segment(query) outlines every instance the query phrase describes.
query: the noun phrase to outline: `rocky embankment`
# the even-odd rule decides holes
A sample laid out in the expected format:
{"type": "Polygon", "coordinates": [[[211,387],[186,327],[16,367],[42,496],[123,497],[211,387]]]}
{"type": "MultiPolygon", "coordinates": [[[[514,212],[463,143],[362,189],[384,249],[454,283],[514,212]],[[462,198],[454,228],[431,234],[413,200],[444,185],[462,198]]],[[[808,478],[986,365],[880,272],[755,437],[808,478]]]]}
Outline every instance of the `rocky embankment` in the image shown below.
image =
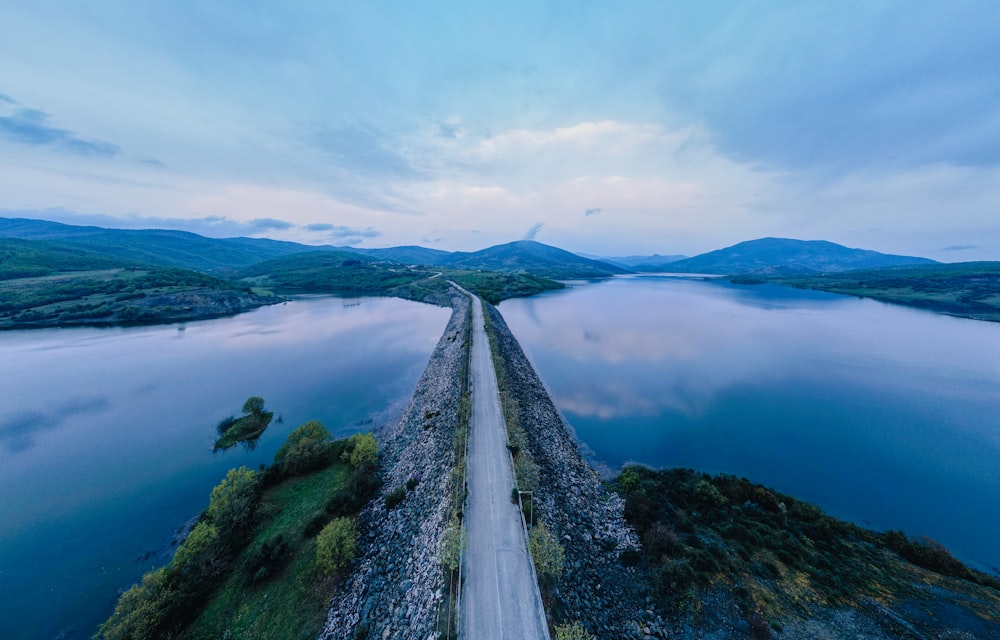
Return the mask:
{"type": "Polygon", "coordinates": [[[419,481],[398,506],[387,510],[384,498],[378,498],[365,507],[360,517],[359,563],[344,588],[332,601],[326,626],[320,638],[324,640],[337,640],[364,637],[376,639],[421,639],[435,637],[438,614],[446,587],[439,557],[441,539],[447,524],[450,477],[454,461],[453,440],[458,424],[458,406],[462,391],[463,363],[467,357],[466,319],[469,307],[468,298],[455,293],[451,300],[453,314],[418,383],[410,403],[399,423],[385,427],[376,435],[380,443],[384,485],[383,495],[404,486],[411,478],[419,481]]]}
{"type": "Polygon", "coordinates": [[[498,311],[486,304],[496,339],[507,390],[515,396],[520,408],[520,422],[527,435],[530,452],[540,468],[539,490],[534,493],[534,507],[539,518],[556,533],[566,552],[564,574],[553,592],[548,616],[557,623],[578,621],[599,638],[641,638],[649,628],[635,574],[622,565],[621,556],[624,551],[637,548],[638,542],[633,531],[624,520],[624,503],[618,495],[607,490],[585,459],[540,379],[498,311]]]}

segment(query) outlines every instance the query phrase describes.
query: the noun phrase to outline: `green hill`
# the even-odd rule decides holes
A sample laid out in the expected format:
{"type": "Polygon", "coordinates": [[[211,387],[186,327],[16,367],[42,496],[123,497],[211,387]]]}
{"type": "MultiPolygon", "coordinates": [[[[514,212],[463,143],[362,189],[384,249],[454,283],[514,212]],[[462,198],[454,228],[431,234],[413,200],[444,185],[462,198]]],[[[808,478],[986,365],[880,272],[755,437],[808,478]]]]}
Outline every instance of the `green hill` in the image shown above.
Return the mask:
{"type": "Polygon", "coordinates": [[[804,277],[769,278],[768,281],[797,287],[870,298],[886,302],[926,309],[946,314],[983,320],[1000,321],[1000,262],[971,262],[967,263],[935,264],[853,271],[804,277]]]}
{"type": "Polygon", "coordinates": [[[917,264],[934,264],[934,261],[925,258],[884,254],[873,251],[849,248],[828,241],[807,241],[777,238],[765,238],[744,242],[722,249],[670,263],[670,271],[693,273],[784,275],[837,272],[858,269],[867,269],[917,264]]]}
{"type": "Polygon", "coordinates": [[[474,270],[483,270],[503,272],[526,272],[534,275],[557,280],[596,278],[606,277],[627,272],[623,268],[602,262],[582,257],[561,249],[533,241],[518,241],[491,247],[473,253],[455,252],[442,265],[457,269],[474,270]]]}
{"type": "Polygon", "coordinates": [[[17,238],[35,240],[56,240],[65,245],[77,246],[99,252],[106,256],[129,261],[161,266],[224,274],[270,258],[318,249],[313,247],[296,243],[254,238],[231,238],[225,239],[209,238],[188,232],[168,230],[130,230],[68,225],[40,220],[0,218],[0,238],[17,238]]]}
{"type": "Polygon", "coordinates": [[[12,238],[0,238],[0,280],[45,276],[61,272],[85,271],[133,266],[132,262],[83,247],[51,241],[38,240],[34,241],[12,238]]]}

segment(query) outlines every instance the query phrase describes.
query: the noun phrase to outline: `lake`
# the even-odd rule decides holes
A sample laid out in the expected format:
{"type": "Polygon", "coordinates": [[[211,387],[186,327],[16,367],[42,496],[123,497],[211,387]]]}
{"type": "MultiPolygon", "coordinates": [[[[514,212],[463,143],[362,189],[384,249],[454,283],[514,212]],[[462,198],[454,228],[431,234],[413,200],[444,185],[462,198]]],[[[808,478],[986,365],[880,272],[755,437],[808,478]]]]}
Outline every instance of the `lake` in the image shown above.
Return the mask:
{"type": "Polygon", "coordinates": [[[960,319],[872,301],[770,285],[747,286],[683,277],[639,276],[581,285],[531,298],[505,301],[498,307],[551,392],[552,399],[597,461],[616,468],[629,461],[743,476],[819,505],[830,514],[880,530],[894,528],[940,541],[961,558],[985,570],[1000,566],[1000,324],[960,319]]]}
{"type": "Polygon", "coordinates": [[[88,639],[111,611],[119,590],[136,582],[143,572],[170,559],[173,534],[207,506],[209,493],[231,467],[268,464],[288,433],[306,420],[318,419],[338,436],[372,428],[403,410],[449,317],[451,310],[390,298],[337,299],[326,297],[298,300],[229,318],[151,327],[0,332],[0,636],[4,640],[88,639]],[[240,447],[212,454],[216,423],[239,412],[246,397],[260,395],[276,418],[253,452],[240,447]]]}

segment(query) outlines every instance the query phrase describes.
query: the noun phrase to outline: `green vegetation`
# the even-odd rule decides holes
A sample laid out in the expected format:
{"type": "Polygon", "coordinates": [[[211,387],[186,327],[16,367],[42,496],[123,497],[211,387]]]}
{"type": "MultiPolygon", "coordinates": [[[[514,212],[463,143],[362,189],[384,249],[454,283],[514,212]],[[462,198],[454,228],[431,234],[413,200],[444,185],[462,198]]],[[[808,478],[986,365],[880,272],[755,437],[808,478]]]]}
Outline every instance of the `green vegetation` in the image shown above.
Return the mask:
{"type": "MultiPolygon", "coordinates": [[[[308,422],[294,431],[271,466],[258,473],[245,468],[233,469],[211,493],[209,505],[167,566],[150,572],[121,596],[111,617],[100,627],[97,638],[128,640],[174,638],[196,640],[227,637],[273,639],[314,639],[325,621],[327,605],[357,550],[356,516],[361,507],[378,492],[379,482],[370,450],[357,457],[358,466],[348,466],[358,442],[369,442],[367,437],[329,442],[327,429],[317,422],[308,422]],[[301,452],[307,465],[288,465],[301,452]]],[[[252,397],[244,408],[249,412],[263,412],[263,401],[252,397]]]]}
{"type": "Polygon", "coordinates": [[[555,625],[555,636],[556,640],[592,640],[593,636],[587,632],[583,625],[578,622],[555,625]]]}
{"type": "MultiPolygon", "coordinates": [[[[1000,580],[968,569],[936,544],[914,542],[896,531],[882,535],[828,516],[815,506],[731,475],[710,476],[685,469],[654,470],[636,466],[626,467],[611,486],[626,498],[625,516],[641,537],[642,551],[624,559],[639,567],[659,608],[676,615],[694,615],[706,592],[724,589],[747,615],[765,621],[801,614],[810,606],[858,607],[865,598],[882,602],[918,592],[920,584],[943,585],[946,576],[962,578],[966,583],[947,582],[948,589],[974,588],[973,583],[1000,590],[1000,580]],[[907,560],[935,573],[923,572],[907,560]]],[[[993,606],[1000,605],[1000,594],[992,592],[993,606]]]]}
{"type": "Polygon", "coordinates": [[[316,537],[316,561],[319,568],[324,574],[333,574],[342,569],[354,559],[357,549],[357,527],[355,518],[345,517],[338,517],[325,526],[316,537]]]}
{"type": "MultiPolygon", "coordinates": [[[[453,463],[448,487],[449,503],[447,516],[448,524],[440,543],[440,559],[449,585],[448,596],[443,599],[439,608],[438,631],[440,639],[458,638],[458,607],[461,582],[459,574],[461,559],[466,543],[465,531],[463,526],[464,506],[466,498],[467,456],[468,439],[472,406],[469,373],[471,349],[472,308],[470,299],[463,322],[460,336],[462,341],[462,357],[459,377],[461,384],[457,415],[457,423],[453,439],[453,463]]],[[[424,417],[424,430],[433,428],[439,415],[438,411],[426,411],[424,417]]]]}
{"type": "Polygon", "coordinates": [[[799,288],[813,289],[875,299],[886,302],[916,307],[951,315],[991,321],[1000,321],[1000,262],[969,262],[971,263],[939,264],[854,271],[810,277],[768,278],[767,281],[799,288]]]}
{"type": "Polygon", "coordinates": [[[326,293],[344,295],[387,295],[419,300],[431,299],[441,304],[447,304],[448,280],[452,280],[469,290],[493,303],[512,297],[532,295],[543,291],[562,288],[563,284],[525,273],[510,273],[467,271],[442,268],[416,267],[377,260],[366,255],[341,251],[318,251],[296,254],[262,262],[240,272],[244,282],[250,285],[270,288],[283,293],[326,293]]]}
{"type": "Polygon", "coordinates": [[[539,579],[549,583],[556,581],[561,577],[564,569],[565,552],[562,546],[556,538],[543,523],[540,522],[531,529],[529,536],[529,548],[539,579]]]}
{"type": "Polygon", "coordinates": [[[318,421],[308,421],[293,431],[275,454],[275,464],[286,478],[303,474],[327,466],[330,451],[329,440],[331,436],[328,430],[318,421]]]}
{"type": "MultiPolygon", "coordinates": [[[[252,396],[245,401],[242,410],[244,415],[238,419],[228,418],[219,423],[217,428],[219,435],[213,449],[217,451],[227,449],[241,443],[251,448],[255,447],[257,441],[269,425],[273,417],[273,413],[264,411],[264,400],[257,396],[252,396]]],[[[287,456],[287,442],[279,452],[287,456]]],[[[325,438],[329,438],[328,432],[325,438]]]]}
{"type": "Polygon", "coordinates": [[[480,271],[482,272],[448,272],[446,277],[490,303],[495,305],[503,300],[516,297],[525,297],[546,291],[562,289],[566,286],[560,282],[528,273],[505,273],[480,271]]]}
{"type": "Polygon", "coordinates": [[[254,294],[248,288],[193,271],[144,265],[105,255],[93,250],[43,241],[0,239],[0,328],[19,328],[76,325],[143,324],[222,316],[276,302],[281,299],[254,294]]]}

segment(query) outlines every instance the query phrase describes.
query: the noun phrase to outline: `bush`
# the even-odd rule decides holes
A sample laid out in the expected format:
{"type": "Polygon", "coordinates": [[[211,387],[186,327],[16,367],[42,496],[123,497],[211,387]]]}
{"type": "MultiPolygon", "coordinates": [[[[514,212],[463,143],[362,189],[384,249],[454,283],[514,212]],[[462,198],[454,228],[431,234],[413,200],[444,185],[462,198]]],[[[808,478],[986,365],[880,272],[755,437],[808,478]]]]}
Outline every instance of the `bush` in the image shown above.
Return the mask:
{"type": "Polygon", "coordinates": [[[248,570],[250,574],[250,584],[257,584],[273,577],[286,565],[291,558],[291,550],[289,544],[279,535],[266,541],[251,554],[248,564],[248,570]]]}
{"type": "Polygon", "coordinates": [[[578,622],[566,623],[555,626],[555,640],[592,640],[593,636],[589,634],[585,628],[578,622]]]}
{"type": "Polygon", "coordinates": [[[252,529],[260,495],[258,479],[255,472],[245,467],[239,467],[228,472],[224,480],[212,490],[207,514],[209,521],[218,528],[218,532],[223,541],[240,543],[252,529]]]}
{"type": "Polygon", "coordinates": [[[373,434],[369,432],[367,433],[361,433],[352,435],[349,439],[349,449],[351,451],[347,460],[353,467],[368,465],[374,466],[377,462],[378,454],[378,445],[373,434]]]}
{"type": "Polygon", "coordinates": [[[293,431],[275,454],[275,463],[286,477],[298,475],[319,469],[328,465],[330,461],[329,455],[330,449],[329,443],[330,433],[320,422],[314,420],[305,423],[293,431]]]}
{"type": "Polygon", "coordinates": [[[464,537],[461,525],[453,521],[445,531],[444,535],[442,536],[440,554],[442,564],[448,571],[456,571],[459,566],[462,553],[464,549],[464,537]]]}
{"type": "Polygon", "coordinates": [[[538,465],[532,460],[526,452],[523,452],[514,459],[514,472],[518,487],[521,491],[534,491],[538,490],[540,473],[538,465]]]}
{"type": "Polygon", "coordinates": [[[546,580],[556,580],[562,575],[565,558],[565,553],[562,546],[544,524],[540,523],[531,530],[529,537],[529,548],[539,577],[546,580]]]}
{"type": "Polygon", "coordinates": [[[401,487],[394,490],[385,496],[385,505],[387,510],[391,510],[400,504],[404,499],[406,495],[406,489],[401,487]]]}
{"type": "Polygon", "coordinates": [[[321,530],[316,539],[316,562],[320,571],[326,574],[333,574],[344,567],[354,559],[357,549],[357,530],[355,518],[341,517],[333,520],[321,530]]]}

